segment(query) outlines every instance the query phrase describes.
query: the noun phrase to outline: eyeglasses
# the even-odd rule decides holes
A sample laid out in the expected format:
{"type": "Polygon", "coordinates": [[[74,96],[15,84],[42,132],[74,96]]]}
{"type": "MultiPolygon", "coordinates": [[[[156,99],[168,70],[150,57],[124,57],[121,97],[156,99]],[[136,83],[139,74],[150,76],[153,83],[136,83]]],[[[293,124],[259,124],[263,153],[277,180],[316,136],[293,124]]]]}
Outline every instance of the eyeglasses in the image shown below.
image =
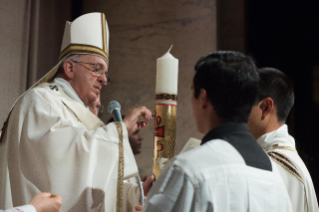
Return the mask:
{"type": "Polygon", "coordinates": [[[102,68],[102,65],[97,63],[88,63],[75,61],[71,60],[71,61],[80,65],[84,67],[89,70],[92,74],[94,76],[99,77],[103,74],[105,74],[107,81],[104,85],[106,85],[110,84],[110,77],[107,72],[104,72],[102,68]],[[89,68],[83,65],[80,64],[87,64],[93,66],[93,70],[92,70],[89,68]]]}

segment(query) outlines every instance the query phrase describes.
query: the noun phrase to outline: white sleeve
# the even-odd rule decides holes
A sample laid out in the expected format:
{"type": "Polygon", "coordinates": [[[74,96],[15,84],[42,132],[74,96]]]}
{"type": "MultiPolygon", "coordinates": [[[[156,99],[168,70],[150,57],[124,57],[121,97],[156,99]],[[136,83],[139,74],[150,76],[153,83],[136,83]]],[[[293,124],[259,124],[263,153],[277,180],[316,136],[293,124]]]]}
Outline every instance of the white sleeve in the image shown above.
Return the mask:
{"type": "Polygon", "coordinates": [[[193,185],[187,176],[180,167],[170,163],[164,169],[159,177],[154,184],[147,197],[143,212],[149,211],[156,212],[166,212],[181,211],[186,212],[194,210],[195,200],[195,190],[193,185]]]}
{"type": "Polygon", "coordinates": [[[140,197],[140,193],[138,184],[124,181],[123,184],[123,212],[135,212],[135,206],[140,205],[139,199],[140,197]]]}
{"type": "Polygon", "coordinates": [[[25,205],[9,209],[4,211],[2,210],[0,210],[0,212],[37,212],[34,206],[30,204],[26,204],[28,205],[25,205]]]}

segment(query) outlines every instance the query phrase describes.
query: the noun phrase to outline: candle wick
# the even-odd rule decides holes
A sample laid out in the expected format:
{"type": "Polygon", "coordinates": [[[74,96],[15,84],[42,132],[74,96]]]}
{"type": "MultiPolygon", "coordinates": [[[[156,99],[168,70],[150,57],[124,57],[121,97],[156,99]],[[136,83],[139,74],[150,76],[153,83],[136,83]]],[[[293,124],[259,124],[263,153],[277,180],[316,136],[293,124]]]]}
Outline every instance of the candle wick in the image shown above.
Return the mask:
{"type": "Polygon", "coordinates": [[[167,53],[171,53],[170,52],[173,46],[173,44],[172,44],[167,53]]]}

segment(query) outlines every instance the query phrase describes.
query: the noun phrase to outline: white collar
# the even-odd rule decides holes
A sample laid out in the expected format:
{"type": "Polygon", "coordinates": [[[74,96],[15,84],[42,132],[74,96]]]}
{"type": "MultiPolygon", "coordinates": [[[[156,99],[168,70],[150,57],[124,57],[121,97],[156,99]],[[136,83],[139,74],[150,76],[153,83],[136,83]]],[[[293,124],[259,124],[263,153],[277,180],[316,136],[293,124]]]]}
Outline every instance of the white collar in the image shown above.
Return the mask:
{"type": "Polygon", "coordinates": [[[286,124],[285,124],[278,128],[278,129],[271,132],[267,133],[263,135],[259,138],[257,140],[258,144],[266,151],[268,151],[273,145],[277,144],[280,146],[289,146],[295,148],[295,141],[293,137],[288,134],[288,128],[286,124]]]}
{"type": "Polygon", "coordinates": [[[63,89],[64,93],[74,100],[80,102],[84,106],[86,107],[84,103],[77,94],[70,84],[65,79],[58,77],[54,79],[54,83],[55,83],[63,89]]]}

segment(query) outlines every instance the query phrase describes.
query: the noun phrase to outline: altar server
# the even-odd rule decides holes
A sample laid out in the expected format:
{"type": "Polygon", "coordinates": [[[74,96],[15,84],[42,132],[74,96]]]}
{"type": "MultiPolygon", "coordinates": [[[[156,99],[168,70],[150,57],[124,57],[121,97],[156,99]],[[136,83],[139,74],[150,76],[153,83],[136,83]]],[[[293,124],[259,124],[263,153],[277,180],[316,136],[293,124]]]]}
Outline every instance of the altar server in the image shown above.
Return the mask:
{"type": "Polygon", "coordinates": [[[289,135],[287,126],[285,123],[288,115],[294,103],[294,95],[292,83],[285,74],[278,70],[273,68],[263,68],[258,70],[260,78],[259,88],[259,92],[256,103],[253,107],[248,120],[248,125],[252,133],[260,145],[268,154],[275,163],[278,169],[288,191],[293,208],[293,211],[298,212],[308,211],[311,212],[315,212],[319,211],[316,195],[311,177],[304,163],[298,154],[295,145],[295,141],[293,137],[289,135]]]}
{"type": "Polygon", "coordinates": [[[170,160],[153,186],[147,197],[147,201],[143,211],[162,212],[192,211],[201,212],[267,211],[292,211],[289,197],[281,178],[275,166],[250,133],[246,123],[257,93],[256,91],[259,77],[254,63],[250,58],[238,52],[218,51],[200,59],[195,66],[196,73],[193,79],[191,102],[196,125],[199,132],[205,134],[199,147],[181,154],[170,160]]]}
{"type": "Polygon", "coordinates": [[[109,212],[122,211],[123,201],[123,193],[128,196],[125,198],[129,203],[131,194],[136,194],[136,186],[127,183],[123,184],[123,178],[134,176],[137,172],[137,168],[132,151],[129,145],[128,136],[140,128],[148,125],[145,121],[137,122],[139,116],[143,116],[147,121],[151,119],[151,113],[146,107],[136,108],[130,111],[122,122],[117,122],[106,125],[96,116],[88,110],[88,106],[98,98],[103,84],[108,83],[108,68],[109,64],[108,43],[109,36],[108,29],[104,14],[98,13],[90,13],[77,18],[73,23],[67,22],[65,29],[59,62],[53,69],[26,92],[16,101],[2,130],[0,148],[0,208],[5,209],[28,203],[32,197],[41,192],[49,192],[61,195],[64,201],[61,211],[104,211],[109,212]]]}

